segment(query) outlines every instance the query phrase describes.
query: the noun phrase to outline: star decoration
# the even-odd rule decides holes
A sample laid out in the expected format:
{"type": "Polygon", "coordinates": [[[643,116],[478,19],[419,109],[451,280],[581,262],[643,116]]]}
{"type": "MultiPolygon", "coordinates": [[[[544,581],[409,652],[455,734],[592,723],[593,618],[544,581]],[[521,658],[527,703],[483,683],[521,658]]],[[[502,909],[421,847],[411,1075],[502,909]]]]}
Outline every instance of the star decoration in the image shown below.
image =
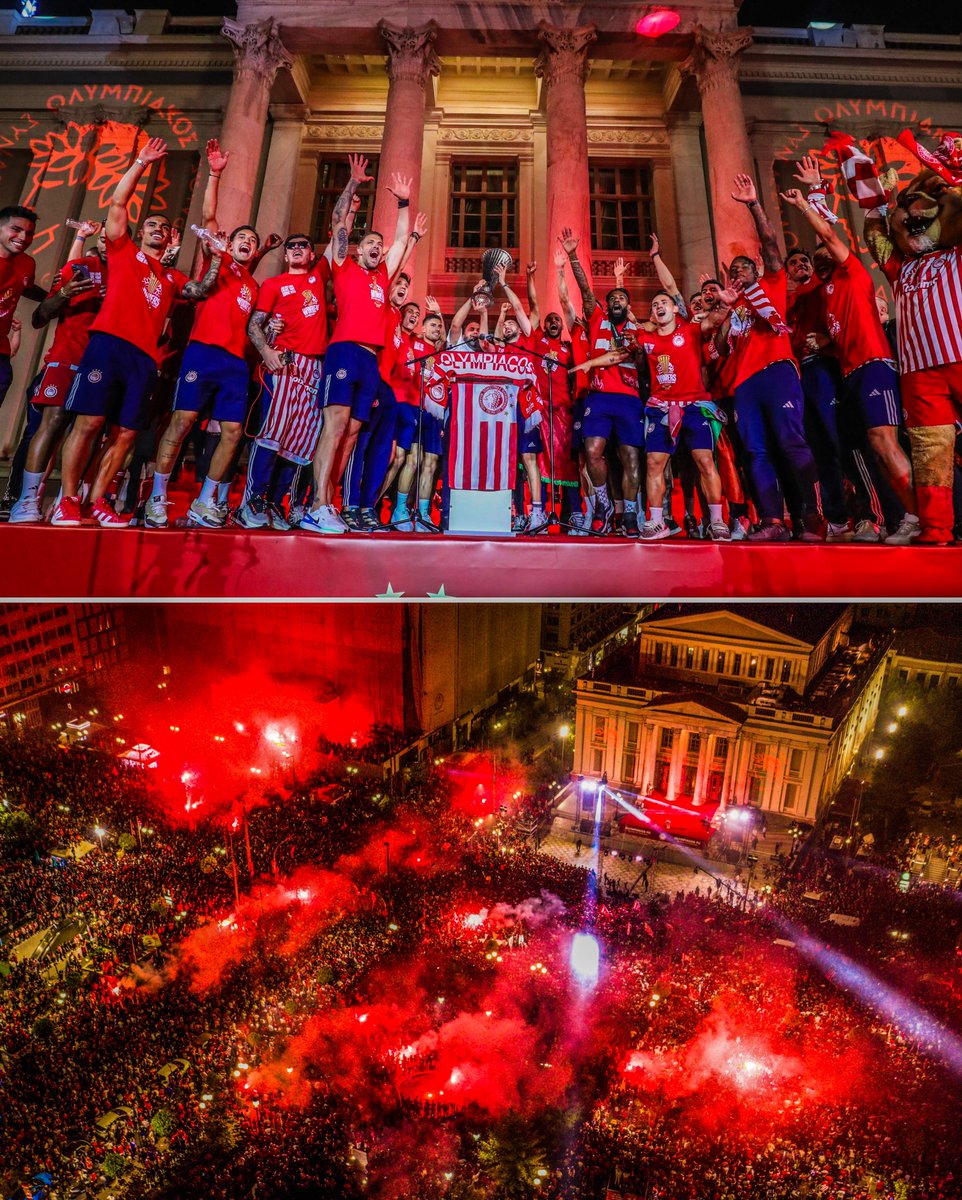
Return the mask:
{"type": "Polygon", "coordinates": [[[376,598],[399,598],[404,595],[404,591],[395,591],[390,581],[387,582],[387,590],[383,593],[376,594],[376,598]]]}
{"type": "Polygon", "coordinates": [[[428,590],[427,595],[430,598],[448,598],[444,588],[444,584],[442,583],[437,591],[433,593],[428,590]]]}

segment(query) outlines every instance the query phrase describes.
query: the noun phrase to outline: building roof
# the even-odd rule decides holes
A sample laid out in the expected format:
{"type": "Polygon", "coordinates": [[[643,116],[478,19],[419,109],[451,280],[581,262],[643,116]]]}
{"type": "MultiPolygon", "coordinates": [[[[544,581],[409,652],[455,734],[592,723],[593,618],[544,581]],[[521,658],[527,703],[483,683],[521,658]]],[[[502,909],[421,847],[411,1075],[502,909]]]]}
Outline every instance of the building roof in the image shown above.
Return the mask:
{"type": "Polygon", "coordinates": [[[962,634],[926,626],[897,631],[893,645],[897,654],[907,657],[941,663],[962,664],[962,634]]]}
{"type": "Polygon", "coordinates": [[[758,624],[785,636],[791,637],[810,645],[816,645],[848,607],[844,604],[808,604],[800,605],[747,603],[728,606],[714,605],[664,605],[646,618],[643,624],[647,626],[684,617],[713,614],[726,614],[758,624]]]}

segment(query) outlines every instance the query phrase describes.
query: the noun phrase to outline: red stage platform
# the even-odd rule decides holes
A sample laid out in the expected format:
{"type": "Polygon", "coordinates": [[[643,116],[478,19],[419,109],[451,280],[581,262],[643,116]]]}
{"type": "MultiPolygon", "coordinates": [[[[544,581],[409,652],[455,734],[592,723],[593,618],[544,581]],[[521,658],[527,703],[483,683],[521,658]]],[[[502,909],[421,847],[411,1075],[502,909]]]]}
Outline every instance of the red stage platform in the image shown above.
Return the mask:
{"type": "Polygon", "coordinates": [[[145,599],[325,598],[370,600],[374,598],[523,599],[832,599],[954,599],[962,595],[962,546],[940,548],[845,545],[723,545],[683,540],[650,544],[560,536],[490,540],[424,534],[343,535],[329,539],[305,534],[250,533],[241,531],[59,529],[47,526],[0,526],[1,595],[11,599],[90,598],[145,599]]]}

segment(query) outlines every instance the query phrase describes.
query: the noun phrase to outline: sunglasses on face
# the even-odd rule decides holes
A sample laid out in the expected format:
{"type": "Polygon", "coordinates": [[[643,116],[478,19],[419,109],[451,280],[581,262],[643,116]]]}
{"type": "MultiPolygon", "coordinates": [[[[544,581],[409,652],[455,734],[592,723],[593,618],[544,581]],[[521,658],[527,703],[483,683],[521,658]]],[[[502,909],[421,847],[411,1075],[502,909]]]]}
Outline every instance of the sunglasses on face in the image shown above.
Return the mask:
{"type": "Polygon", "coordinates": [[[290,250],[303,249],[311,249],[311,243],[307,241],[300,241],[288,242],[285,248],[290,250]]]}

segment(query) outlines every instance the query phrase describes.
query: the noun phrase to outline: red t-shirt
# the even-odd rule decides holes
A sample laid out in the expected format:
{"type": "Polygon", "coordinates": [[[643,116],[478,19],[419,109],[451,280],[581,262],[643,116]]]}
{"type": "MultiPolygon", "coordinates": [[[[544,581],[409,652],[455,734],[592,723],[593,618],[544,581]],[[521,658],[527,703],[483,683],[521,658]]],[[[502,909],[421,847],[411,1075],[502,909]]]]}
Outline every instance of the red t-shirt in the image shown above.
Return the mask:
{"type": "Polygon", "coordinates": [[[673,333],[643,331],[639,338],[649,364],[651,383],[650,401],[654,403],[689,403],[709,399],[702,377],[702,335],[700,326],[679,320],[673,333]]]}
{"type": "Polygon", "coordinates": [[[43,360],[45,364],[56,363],[78,366],[88,341],[90,328],[103,303],[101,289],[106,281],[106,265],[96,253],[65,264],[54,280],[50,290],[55,291],[74,278],[78,266],[86,267],[95,289],[70,298],[57,323],[52,342],[43,360]]]}
{"type": "MultiPolygon", "coordinates": [[[[780,360],[795,363],[789,333],[776,333],[767,323],[756,316],[754,310],[744,300],[732,311],[732,356],[734,360],[734,388],[760,371],[780,360]]],[[[788,302],[786,272],[783,268],[776,272],[758,279],[757,284],[784,320],[787,314],[788,302]]]]}
{"type": "MultiPolygon", "coordinates": [[[[821,291],[821,281],[814,275],[788,294],[788,305],[787,320],[791,328],[791,343],[794,354],[798,361],[812,356],[812,352],[806,348],[806,341],[809,335],[815,333],[827,335],[824,308],[821,291]]],[[[833,352],[827,348],[823,353],[833,352]]]]}
{"type": "Polygon", "coordinates": [[[572,343],[560,338],[549,338],[540,325],[533,330],[528,342],[530,347],[539,357],[534,360],[536,374],[541,392],[546,404],[549,393],[549,379],[552,405],[566,407],[572,403],[570,381],[568,370],[573,366],[574,358],[572,343]]]}
{"type": "Polygon", "coordinates": [[[278,315],[284,320],[284,328],[274,343],[276,350],[291,350],[296,353],[313,356],[322,356],[328,346],[328,331],[325,286],[330,270],[327,260],[322,258],[306,273],[283,273],[265,280],[260,286],[255,310],[278,315]]]}
{"type": "Polygon", "coordinates": [[[9,334],[18,303],[24,291],[34,283],[36,266],[35,261],[29,254],[22,253],[9,258],[0,258],[0,354],[10,355],[9,334]]]}
{"type": "Polygon", "coordinates": [[[377,347],[385,346],[390,332],[388,324],[389,308],[389,278],[386,264],[382,261],[374,271],[365,270],[353,257],[348,257],[342,264],[333,266],[334,290],[338,313],[330,343],[351,342],[377,347]]]}
{"type": "Polygon", "coordinates": [[[157,362],[160,357],[159,343],[172,305],[187,281],[187,276],[172,267],[163,267],[158,260],[137,249],[132,240],[125,234],[115,241],[107,238],[106,249],[108,270],[106,295],[101,308],[91,325],[90,332],[104,332],[131,343],[157,362]]]}
{"type": "Polygon", "coordinates": [[[391,383],[398,401],[416,406],[420,403],[420,379],[430,374],[434,364],[435,346],[416,336],[412,336],[402,331],[403,344],[401,353],[397,357],[391,383]]]}
{"type": "Polygon", "coordinates": [[[385,340],[378,356],[380,378],[389,384],[394,373],[396,365],[403,352],[404,340],[406,336],[401,329],[401,314],[399,309],[390,303],[386,321],[385,340]]]}
{"type": "MultiPolygon", "coordinates": [[[[598,304],[588,318],[588,338],[590,358],[598,357],[611,349],[616,348],[630,335],[637,335],[639,326],[631,320],[626,320],[619,330],[614,330],[603,308],[598,304]]],[[[619,365],[593,369],[590,374],[589,390],[639,396],[637,368],[631,359],[619,365]]]]}
{"type": "Polygon", "coordinates": [[[827,327],[836,347],[843,375],[847,375],[866,363],[875,360],[892,360],[892,351],[878,314],[875,297],[875,285],[869,272],[854,253],[850,253],[845,263],[838,263],[830,279],[822,285],[827,327]]]}
{"type": "Polygon", "coordinates": [[[200,303],[191,336],[191,341],[217,346],[238,357],[243,358],[247,347],[247,324],[258,298],[259,286],[247,269],[225,254],[222,259],[218,276],[207,298],[200,303]]]}

